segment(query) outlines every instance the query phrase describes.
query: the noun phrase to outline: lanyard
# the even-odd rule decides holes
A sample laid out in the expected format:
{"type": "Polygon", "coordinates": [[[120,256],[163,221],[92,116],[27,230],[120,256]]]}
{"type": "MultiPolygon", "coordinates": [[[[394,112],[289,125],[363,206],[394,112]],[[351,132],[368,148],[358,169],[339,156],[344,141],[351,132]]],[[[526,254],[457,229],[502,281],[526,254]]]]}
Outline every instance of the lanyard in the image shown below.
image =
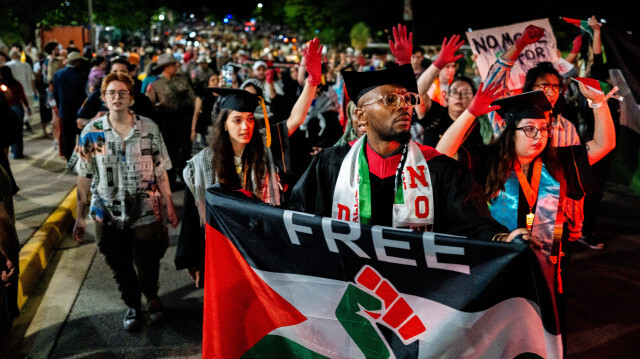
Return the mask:
{"type": "Polygon", "coordinates": [[[523,191],[530,209],[529,213],[526,217],[526,223],[528,231],[532,229],[534,214],[532,213],[532,209],[537,199],[540,180],[541,176],[542,162],[541,157],[537,157],[533,164],[533,170],[531,184],[527,181],[526,177],[519,162],[516,161],[514,167],[518,180],[523,191]]]}

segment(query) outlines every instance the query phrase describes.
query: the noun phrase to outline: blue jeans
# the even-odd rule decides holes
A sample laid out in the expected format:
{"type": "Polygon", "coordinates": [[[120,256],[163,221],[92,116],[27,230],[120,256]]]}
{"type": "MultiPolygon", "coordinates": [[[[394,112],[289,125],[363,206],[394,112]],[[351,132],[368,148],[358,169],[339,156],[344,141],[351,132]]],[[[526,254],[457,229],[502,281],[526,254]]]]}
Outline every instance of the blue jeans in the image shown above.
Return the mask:
{"type": "Polygon", "coordinates": [[[13,159],[18,159],[24,157],[23,150],[24,146],[23,141],[24,117],[24,109],[22,105],[15,105],[10,107],[19,120],[20,125],[19,128],[19,135],[16,142],[11,145],[11,152],[13,156],[13,159]]]}

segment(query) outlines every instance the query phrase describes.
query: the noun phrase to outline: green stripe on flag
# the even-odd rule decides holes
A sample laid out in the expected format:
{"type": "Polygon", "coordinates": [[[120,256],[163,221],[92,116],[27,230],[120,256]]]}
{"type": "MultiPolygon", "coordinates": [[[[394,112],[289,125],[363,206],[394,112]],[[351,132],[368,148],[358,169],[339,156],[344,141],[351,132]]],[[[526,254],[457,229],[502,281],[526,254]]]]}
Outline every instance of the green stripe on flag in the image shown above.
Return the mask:
{"type": "Polygon", "coordinates": [[[593,29],[588,25],[588,21],[586,20],[581,20],[580,23],[580,28],[584,31],[590,34],[591,37],[593,37],[593,29]]]}
{"type": "Polygon", "coordinates": [[[315,359],[328,359],[328,358],[313,351],[287,338],[277,335],[266,335],[240,358],[246,359],[255,358],[292,358],[315,359]]]}
{"type": "Polygon", "coordinates": [[[602,90],[605,94],[607,94],[614,88],[609,84],[605,82],[599,81],[598,81],[602,90]]]}

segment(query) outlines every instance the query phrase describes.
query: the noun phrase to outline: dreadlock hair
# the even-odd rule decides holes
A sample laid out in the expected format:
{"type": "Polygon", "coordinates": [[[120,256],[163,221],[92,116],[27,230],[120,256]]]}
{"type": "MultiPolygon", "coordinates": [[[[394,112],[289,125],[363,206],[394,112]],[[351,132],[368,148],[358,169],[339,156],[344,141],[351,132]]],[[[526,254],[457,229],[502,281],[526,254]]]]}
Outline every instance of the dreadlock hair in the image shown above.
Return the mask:
{"type": "MultiPolygon", "coordinates": [[[[227,119],[233,110],[227,109],[223,109],[213,123],[213,140],[210,146],[213,152],[212,167],[218,182],[226,185],[232,189],[243,189],[241,181],[237,174],[234,162],[234,153],[233,148],[229,134],[225,129],[225,124],[227,119]]],[[[247,163],[246,174],[247,182],[244,188],[254,193],[259,191],[266,174],[265,150],[261,135],[258,129],[258,126],[254,126],[252,136],[250,141],[246,146],[242,155],[242,164],[247,163]],[[257,180],[254,189],[254,184],[251,178],[256,178],[257,180]]]]}

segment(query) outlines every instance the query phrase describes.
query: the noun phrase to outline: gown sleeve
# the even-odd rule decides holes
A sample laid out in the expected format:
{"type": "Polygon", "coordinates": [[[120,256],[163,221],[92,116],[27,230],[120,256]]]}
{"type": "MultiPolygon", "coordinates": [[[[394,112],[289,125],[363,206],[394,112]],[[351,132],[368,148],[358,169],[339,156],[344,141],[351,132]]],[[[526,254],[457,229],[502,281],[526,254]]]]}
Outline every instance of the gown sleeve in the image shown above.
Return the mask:
{"type": "Polygon", "coordinates": [[[350,144],[345,144],[328,148],[315,155],[310,165],[298,181],[292,191],[289,209],[291,209],[326,217],[331,217],[331,208],[335,186],[342,162],[350,148],[350,144]]]}
{"type": "Polygon", "coordinates": [[[506,233],[510,231],[491,216],[483,189],[474,178],[473,174],[461,163],[443,155],[429,161],[430,172],[435,174],[433,181],[435,207],[434,232],[465,236],[471,239],[490,241],[497,233],[506,233]]]}
{"type": "Polygon", "coordinates": [[[593,175],[589,161],[585,145],[573,145],[575,146],[558,147],[557,149],[563,169],[567,188],[567,197],[575,200],[579,200],[586,195],[595,193],[600,190],[593,175]]]}

